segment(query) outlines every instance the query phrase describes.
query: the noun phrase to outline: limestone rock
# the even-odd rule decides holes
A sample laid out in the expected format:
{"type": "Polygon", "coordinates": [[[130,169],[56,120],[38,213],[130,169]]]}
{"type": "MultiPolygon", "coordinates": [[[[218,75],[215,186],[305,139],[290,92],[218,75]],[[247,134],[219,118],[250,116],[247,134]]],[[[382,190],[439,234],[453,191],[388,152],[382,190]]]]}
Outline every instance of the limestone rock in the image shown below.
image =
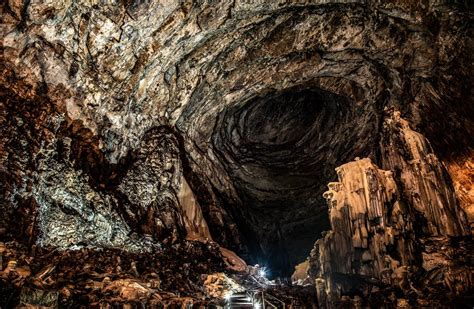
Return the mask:
{"type": "Polygon", "coordinates": [[[211,297],[224,299],[230,296],[235,293],[243,292],[245,289],[232,279],[228,277],[223,273],[217,273],[208,275],[204,281],[205,293],[211,297]]]}
{"type": "Polygon", "coordinates": [[[411,130],[407,121],[400,118],[400,113],[396,112],[392,117],[387,119],[384,125],[384,129],[382,145],[382,167],[395,172],[398,180],[403,189],[403,197],[417,213],[421,214],[420,220],[426,220],[426,234],[430,235],[461,236],[469,234],[465,213],[459,207],[451,180],[445,168],[434,153],[430,143],[419,133],[411,130]]]}
{"type": "MultiPolygon", "coordinates": [[[[384,125],[384,137],[381,142],[383,164],[392,170],[381,170],[367,158],[347,163],[337,168],[338,182],[329,183],[328,188],[324,195],[328,203],[331,229],[323,238],[317,241],[310,257],[310,275],[314,278],[320,304],[331,307],[338,303],[343,295],[347,295],[355,289],[363,292],[367,300],[373,286],[380,289],[395,287],[407,295],[417,289],[412,284],[424,285],[418,277],[429,278],[432,270],[437,268],[439,276],[445,277],[445,288],[457,295],[472,289],[472,266],[467,262],[455,262],[438,257],[436,251],[424,244],[436,237],[447,244],[445,249],[456,250],[450,239],[454,236],[461,238],[469,235],[465,214],[458,204],[446,170],[433,153],[428,141],[420,134],[412,130],[406,121],[397,112],[387,118],[384,125]],[[454,280],[464,287],[460,292],[450,280],[454,280]],[[451,275],[458,272],[466,275],[451,275]],[[457,271],[445,265],[452,265],[457,271]],[[422,267],[429,273],[423,273],[422,267]]],[[[433,290],[419,296],[427,297],[433,290]]]]}

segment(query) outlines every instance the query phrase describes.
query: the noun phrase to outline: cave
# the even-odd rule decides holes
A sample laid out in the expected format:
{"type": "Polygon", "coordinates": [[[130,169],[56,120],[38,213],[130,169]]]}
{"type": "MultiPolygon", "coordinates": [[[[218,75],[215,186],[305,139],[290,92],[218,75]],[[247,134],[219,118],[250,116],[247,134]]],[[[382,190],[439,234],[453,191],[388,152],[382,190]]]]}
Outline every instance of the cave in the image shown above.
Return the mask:
{"type": "Polygon", "coordinates": [[[470,1],[336,1],[133,1],[66,1],[54,2],[6,0],[2,5],[2,55],[0,69],[0,307],[141,307],[252,308],[473,307],[474,146],[473,7],[470,1]]]}
{"type": "MultiPolygon", "coordinates": [[[[292,273],[294,266],[304,261],[306,256],[321,232],[329,228],[326,205],[322,195],[326,188],[327,183],[336,177],[335,168],[343,162],[349,161],[359,156],[364,157],[370,154],[377,137],[377,120],[356,109],[356,105],[347,98],[318,88],[306,88],[304,85],[278,92],[270,92],[261,97],[252,98],[242,104],[223,111],[218,115],[213,135],[213,146],[217,150],[219,163],[223,165],[237,191],[240,205],[231,207],[244,208],[238,220],[245,226],[250,252],[249,260],[260,265],[265,265],[272,270],[273,275],[288,276],[292,273]],[[358,121],[367,116],[372,123],[368,124],[358,121]]],[[[232,205],[235,201],[222,201],[232,205]]]]}

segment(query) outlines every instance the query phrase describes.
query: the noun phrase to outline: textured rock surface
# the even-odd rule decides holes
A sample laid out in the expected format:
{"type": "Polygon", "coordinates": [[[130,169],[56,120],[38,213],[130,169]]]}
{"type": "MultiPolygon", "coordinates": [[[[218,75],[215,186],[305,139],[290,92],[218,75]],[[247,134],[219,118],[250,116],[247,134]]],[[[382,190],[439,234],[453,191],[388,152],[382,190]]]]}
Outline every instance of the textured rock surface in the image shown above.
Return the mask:
{"type": "MultiPolygon", "coordinates": [[[[0,122],[0,240],[17,240],[27,244],[49,244],[64,249],[84,246],[113,247],[131,251],[147,251],[185,239],[211,239],[237,253],[248,262],[269,266],[273,275],[288,275],[293,266],[303,261],[321,233],[330,226],[323,194],[327,183],[336,179],[335,168],[358,158],[370,158],[374,175],[392,186],[380,189],[374,202],[398,203],[402,213],[405,205],[427,220],[422,235],[463,235],[462,218],[452,211],[457,198],[473,223],[472,163],[474,155],[473,48],[473,13],[470,1],[365,1],[351,0],[263,1],[72,1],[7,0],[1,3],[0,122]],[[429,147],[417,133],[398,134],[408,124],[398,121],[388,124],[385,112],[397,109],[410,126],[432,142],[429,147]],[[407,141],[429,151],[425,153],[396,146],[407,141]]],[[[360,242],[364,232],[360,226],[360,242]]]]}
{"type": "Polygon", "coordinates": [[[383,168],[394,172],[396,180],[402,187],[404,201],[412,207],[414,211],[421,215],[421,219],[427,223],[423,232],[427,235],[461,236],[469,234],[466,225],[465,213],[459,208],[450,178],[445,168],[434,153],[432,147],[423,135],[410,129],[408,122],[400,118],[400,114],[396,112],[393,117],[387,119],[384,124],[381,159],[383,168]]]}
{"type": "MultiPolygon", "coordinates": [[[[337,168],[339,182],[330,183],[324,195],[328,202],[331,225],[331,230],[321,239],[317,241],[310,258],[310,275],[314,278],[320,304],[333,307],[340,300],[342,295],[353,295],[357,289],[368,299],[371,287],[399,289],[406,298],[416,291],[416,284],[433,277],[432,270],[437,269],[437,277],[444,281],[441,285],[453,295],[465,295],[473,290],[472,274],[474,270],[468,256],[464,261],[455,263],[426,243],[445,242],[445,249],[463,252],[450,238],[465,239],[470,235],[464,211],[460,208],[455,198],[454,189],[449,181],[445,168],[433,153],[428,141],[420,134],[410,129],[406,121],[397,112],[385,121],[382,141],[382,160],[390,170],[381,170],[367,158],[347,163],[337,168]]],[[[434,290],[412,296],[410,302],[414,305],[424,305],[436,288],[431,286],[434,290]]],[[[452,300],[444,299],[446,304],[452,300]]]]}
{"type": "Polygon", "coordinates": [[[40,150],[48,159],[40,162],[37,170],[38,174],[34,180],[33,195],[38,205],[37,226],[40,231],[38,241],[39,245],[50,245],[59,247],[63,249],[76,245],[90,245],[100,247],[115,247],[126,246],[135,251],[147,248],[146,242],[139,239],[132,240],[129,236],[131,231],[129,227],[119,215],[114,210],[118,201],[112,197],[93,190],[88,184],[86,176],[80,171],[76,171],[68,164],[61,164],[53,159],[53,154],[46,154],[47,150],[40,150]]]}
{"type": "Polygon", "coordinates": [[[217,245],[208,243],[185,241],[163,249],[154,248],[149,252],[136,254],[117,249],[99,249],[59,250],[49,247],[26,247],[14,242],[0,243],[0,258],[16,266],[0,269],[0,304],[6,308],[11,308],[20,303],[24,306],[50,306],[55,303],[57,307],[83,306],[87,307],[104,306],[108,304],[155,307],[179,307],[191,304],[198,306],[212,303],[213,299],[205,295],[204,282],[208,274],[225,270],[217,245]]]}

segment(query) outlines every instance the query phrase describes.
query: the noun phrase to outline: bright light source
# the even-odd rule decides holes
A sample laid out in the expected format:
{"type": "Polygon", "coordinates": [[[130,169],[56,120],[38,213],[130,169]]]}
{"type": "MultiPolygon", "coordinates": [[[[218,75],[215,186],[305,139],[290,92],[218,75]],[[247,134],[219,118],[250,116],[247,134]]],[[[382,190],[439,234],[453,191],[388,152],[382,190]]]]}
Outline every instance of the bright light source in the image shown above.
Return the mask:
{"type": "Polygon", "coordinates": [[[267,272],[265,268],[261,268],[259,271],[259,275],[260,277],[264,277],[265,278],[267,274],[267,272]]]}
{"type": "Polygon", "coordinates": [[[226,301],[230,301],[231,298],[233,294],[231,293],[233,292],[229,292],[225,294],[224,297],[224,298],[226,301]]]}
{"type": "Polygon", "coordinates": [[[261,309],[261,304],[259,302],[255,302],[257,303],[254,303],[254,309],[261,309]]]}

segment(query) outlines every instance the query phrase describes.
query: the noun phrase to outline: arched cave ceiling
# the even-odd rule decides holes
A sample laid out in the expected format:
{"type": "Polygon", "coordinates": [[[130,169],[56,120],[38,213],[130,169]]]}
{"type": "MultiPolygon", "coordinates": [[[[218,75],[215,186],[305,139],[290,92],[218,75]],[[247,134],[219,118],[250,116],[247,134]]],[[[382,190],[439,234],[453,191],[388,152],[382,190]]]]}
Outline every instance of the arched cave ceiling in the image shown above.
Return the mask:
{"type": "Polygon", "coordinates": [[[433,1],[411,3],[403,1],[234,1],[172,1],[111,3],[64,1],[52,3],[7,1],[2,16],[3,32],[2,91],[10,114],[2,113],[2,122],[14,131],[2,133],[6,155],[2,159],[4,177],[12,177],[5,190],[4,199],[19,204],[32,197],[41,208],[45,231],[54,231],[56,220],[67,220],[79,228],[84,225],[81,235],[66,233],[43,239],[44,243],[64,246],[87,242],[97,245],[120,246],[125,243],[134,248],[150,241],[139,237],[143,233],[159,239],[183,233],[183,223],[173,206],[184,174],[201,206],[212,238],[236,251],[253,262],[268,263],[278,269],[285,269],[303,260],[321,232],[329,227],[326,205],[322,196],[327,183],[336,179],[335,167],[359,157],[369,157],[378,164],[380,131],[386,111],[397,110],[430,140],[451,174],[461,202],[472,219],[472,194],[469,175],[460,166],[472,164],[473,135],[472,72],[472,11],[433,1]],[[164,214],[156,224],[150,204],[164,214]],[[127,240],[131,232],[139,234],[132,244],[127,240]],[[97,226],[104,229],[104,236],[96,236],[97,226]],[[105,214],[99,217],[88,205],[105,214]]]}

